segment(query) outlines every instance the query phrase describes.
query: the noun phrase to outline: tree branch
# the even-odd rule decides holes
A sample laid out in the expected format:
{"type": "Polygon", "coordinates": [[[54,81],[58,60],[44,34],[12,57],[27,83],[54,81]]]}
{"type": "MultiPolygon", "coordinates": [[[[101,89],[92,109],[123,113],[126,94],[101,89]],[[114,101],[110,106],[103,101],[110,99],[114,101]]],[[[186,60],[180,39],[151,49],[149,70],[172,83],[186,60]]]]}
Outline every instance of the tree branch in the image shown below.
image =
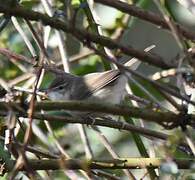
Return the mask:
{"type": "Polygon", "coordinates": [[[66,123],[77,123],[89,125],[95,125],[108,127],[112,128],[116,128],[120,130],[126,130],[132,132],[139,133],[139,134],[151,137],[160,138],[158,139],[166,140],[168,137],[168,135],[152,130],[151,130],[137,126],[132,125],[128,123],[120,121],[116,121],[108,119],[95,119],[95,120],[87,118],[83,119],[68,117],[45,114],[36,113],[35,115],[34,113],[34,118],[42,120],[40,119],[42,119],[53,122],[57,122],[60,121],[66,123]]]}
{"type": "MultiPolygon", "coordinates": [[[[90,112],[95,112],[111,114],[115,115],[128,116],[136,118],[141,118],[147,121],[149,121],[157,123],[161,125],[172,124],[172,128],[175,127],[179,126],[184,118],[186,122],[186,117],[187,116],[183,117],[179,114],[175,114],[171,112],[160,112],[152,110],[145,108],[140,108],[127,106],[117,105],[108,105],[96,103],[88,103],[80,101],[68,101],[64,102],[60,101],[59,102],[51,101],[46,101],[42,102],[37,102],[35,105],[35,111],[46,110],[44,111],[65,110],[75,111],[90,112]]],[[[20,103],[10,102],[8,103],[4,102],[0,102],[0,110],[5,111],[7,110],[7,107],[11,107],[15,110],[19,112],[25,113],[26,112],[20,110],[22,109],[20,105],[20,103]]],[[[190,114],[188,114],[189,118],[188,123],[188,125],[191,125],[191,123],[195,122],[195,116],[190,114]]]]}
{"type": "MultiPolygon", "coordinates": [[[[75,170],[82,169],[88,171],[86,170],[93,169],[142,169],[148,167],[156,168],[160,167],[160,166],[163,161],[163,159],[159,158],[119,158],[121,159],[107,160],[87,160],[67,159],[69,160],[61,159],[56,159],[44,160],[46,159],[38,160],[29,160],[28,162],[29,168],[30,166],[32,170],[51,170],[68,169],[75,170]]],[[[189,169],[193,160],[194,159],[184,159],[180,158],[182,159],[175,159],[176,164],[177,164],[179,169],[189,169]]],[[[10,162],[6,164],[1,164],[1,168],[4,168],[6,172],[10,172],[13,169],[15,162],[14,160],[10,160],[10,162]]],[[[18,169],[21,171],[25,170],[25,166],[22,166],[18,169]]]]}
{"type": "Polygon", "coordinates": [[[77,38],[78,39],[84,41],[97,43],[110,49],[120,49],[123,53],[137,58],[145,62],[155,66],[167,69],[173,67],[177,66],[167,61],[166,61],[159,56],[148,52],[147,53],[143,51],[137,50],[131,47],[126,47],[118,42],[117,42],[106,37],[93,34],[88,32],[83,29],[80,29],[67,24],[56,18],[52,17],[52,18],[48,16],[41,13],[30,10],[19,6],[15,7],[10,7],[5,5],[5,3],[1,3],[1,0],[0,2],[0,13],[3,13],[7,15],[20,17],[26,19],[36,21],[40,21],[44,24],[71,34],[77,38]]]}
{"type": "MultiPolygon", "coordinates": [[[[132,5],[129,4],[121,1],[115,0],[116,1],[110,0],[93,0],[96,2],[112,7],[117,9],[123,12],[128,14],[139,18],[151,23],[159,26],[165,29],[170,30],[170,28],[166,21],[157,14],[149,11],[144,10],[136,6],[132,5]]],[[[192,40],[190,41],[195,41],[195,34],[187,29],[181,25],[177,23],[175,24],[182,35],[186,38],[192,40]]]]}

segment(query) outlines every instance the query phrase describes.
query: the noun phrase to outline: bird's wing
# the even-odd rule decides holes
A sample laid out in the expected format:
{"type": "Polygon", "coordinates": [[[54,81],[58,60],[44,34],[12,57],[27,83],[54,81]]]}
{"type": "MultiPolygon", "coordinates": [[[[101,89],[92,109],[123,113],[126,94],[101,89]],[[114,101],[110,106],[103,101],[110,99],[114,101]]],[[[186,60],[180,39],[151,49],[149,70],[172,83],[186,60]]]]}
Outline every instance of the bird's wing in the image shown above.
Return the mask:
{"type": "Polygon", "coordinates": [[[117,70],[110,70],[110,71],[99,73],[91,73],[84,76],[83,77],[80,81],[83,81],[81,84],[81,82],[79,83],[79,80],[77,82],[78,91],[77,94],[76,99],[79,100],[84,99],[92,95],[99,90],[103,88],[107,85],[108,85],[113,82],[120,76],[120,72],[117,70]],[[82,91],[80,91],[80,93],[78,93],[79,91],[79,88],[82,89],[82,91]],[[79,84],[80,84],[80,88],[78,85],[79,84]]]}
{"type": "Polygon", "coordinates": [[[84,76],[84,81],[88,87],[89,87],[90,91],[95,92],[101,89],[107,85],[108,85],[116,80],[120,75],[120,71],[118,70],[110,70],[110,71],[99,73],[92,73],[84,76]]]}

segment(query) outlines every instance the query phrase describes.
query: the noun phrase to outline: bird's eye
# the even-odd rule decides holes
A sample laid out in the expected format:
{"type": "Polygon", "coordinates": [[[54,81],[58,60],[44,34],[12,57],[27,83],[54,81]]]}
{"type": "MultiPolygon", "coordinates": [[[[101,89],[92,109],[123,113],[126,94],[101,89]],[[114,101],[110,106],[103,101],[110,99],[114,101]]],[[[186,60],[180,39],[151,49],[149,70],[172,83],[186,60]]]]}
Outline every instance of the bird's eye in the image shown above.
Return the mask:
{"type": "Polygon", "coordinates": [[[65,87],[61,86],[58,86],[60,87],[57,89],[61,90],[65,87]]]}

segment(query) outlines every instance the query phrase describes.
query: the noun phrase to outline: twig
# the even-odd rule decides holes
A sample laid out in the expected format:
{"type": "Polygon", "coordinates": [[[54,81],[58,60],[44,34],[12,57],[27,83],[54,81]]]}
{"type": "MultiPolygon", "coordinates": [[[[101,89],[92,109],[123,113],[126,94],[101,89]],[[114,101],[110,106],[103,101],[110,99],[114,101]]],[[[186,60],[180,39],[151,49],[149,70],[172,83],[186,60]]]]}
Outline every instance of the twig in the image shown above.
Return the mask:
{"type": "Polygon", "coordinates": [[[193,69],[191,68],[181,68],[177,69],[173,68],[172,69],[164,70],[163,71],[154,73],[151,77],[151,79],[155,80],[155,81],[159,80],[163,78],[166,78],[170,76],[174,76],[178,74],[183,74],[190,73],[194,75],[193,69]]]}
{"type": "Polygon", "coordinates": [[[34,65],[35,63],[35,62],[34,58],[28,58],[22,55],[17,54],[13,52],[8,49],[2,48],[0,48],[0,53],[8,57],[8,58],[12,58],[16,60],[20,60],[28,63],[29,64],[34,65]]]}
{"type": "Polygon", "coordinates": [[[148,96],[152,102],[158,106],[158,107],[166,109],[163,105],[158,99],[157,101],[157,98],[152,95],[149,91],[136,80],[130,76],[129,79],[139,88],[147,95],[145,96],[148,96]]]}
{"type": "MultiPolygon", "coordinates": [[[[183,38],[178,29],[175,23],[168,14],[168,12],[163,7],[160,1],[156,0],[153,0],[156,5],[160,11],[164,18],[166,22],[169,27],[174,38],[182,52],[182,57],[180,57],[177,63],[177,69],[180,69],[182,66],[184,58],[188,56],[188,54],[187,47],[185,46],[183,38]]],[[[184,86],[184,82],[183,78],[181,74],[177,74],[177,85],[180,90],[180,93],[186,96],[187,96],[185,92],[184,86]]]]}
{"type": "Polygon", "coordinates": [[[18,61],[14,59],[10,58],[9,61],[11,62],[19,68],[23,73],[27,73],[28,71],[26,67],[18,61]]]}
{"type": "Polygon", "coordinates": [[[82,141],[85,149],[85,154],[87,159],[91,159],[94,158],[94,153],[93,153],[91,145],[89,139],[87,135],[86,129],[84,125],[78,124],[78,128],[80,135],[82,141]]]}
{"type": "MultiPolygon", "coordinates": [[[[113,159],[117,159],[121,157],[115,152],[113,147],[111,143],[110,143],[106,137],[100,130],[97,126],[92,126],[92,127],[98,136],[100,140],[109,153],[113,158],[113,159]]],[[[132,172],[128,170],[123,170],[125,174],[126,174],[128,178],[134,180],[136,179],[132,172]]]]}
{"type": "Polygon", "coordinates": [[[32,124],[33,120],[32,116],[33,118],[34,109],[36,94],[37,89],[41,75],[42,71],[42,68],[40,68],[37,74],[37,77],[35,85],[33,92],[32,98],[31,98],[28,115],[29,121],[29,126],[25,134],[24,141],[24,145],[25,143],[24,148],[27,144],[28,145],[30,138],[32,134],[32,124]]]}
{"type": "Polygon", "coordinates": [[[125,54],[136,57],[142,61],[159,67],[166,68],[174,67],[174,63],[168,63],[168,61],[165,61],[160,57],[156,55],[149,53],[144,52],[137,50],[134,49],[130,47],[126,47],[123,45],[108,38],[89,33],[81,29],[76,28],[68,25],[56,18],[51,18],[41,13],[30,10],[29,9],[27,10],[23,8],[18,6],[17,8],[11,8],[6,6],[2,6],[0,2],[0,12],[7,14],[16,16],[26,18],[29,20],[41,21],[46,25],[51,25],[49,26],[56,28],[54,29],[59,29],[65,32],[70,33],[77,37],[80,40],[90,41],[96,43],[106,46],[111,49],[117,48],[119,49],[125,54]]]}
{"type": "MultiPolygon", "coordinates": [[[[94,7],[94,1],[92,0],[87,0],[88,6],[88,8],[86,10],[86,14],[88,18],[89,24],[93,32],[94,30],[98,36],[103,36],[103,32],[99,22],[100,19],[99,18],[94,7]]],[[[113,158],[119,158],[118,154],[116,153],[112,147],[112,146],[107,139],[103,134],[98,128],[94,126],[93,128],[96,132],[97,133],[100,140],[106,148],[110,154],[111,154],[113,158]]],[[[112,51],[105,46],[97,48],[111,58],[117,60],[112,51]]],[[[124,170],[124,172],[127,176],[129,178],[134,180],[135,178],[133,174],[128,170],[124,170]]],[[[116,68],[115,64],[112,64],[112,69],[116,69],[117,67],[116,68]]],[[[107,63],[107,61],[105,60],[103,61],[107,63]]]]}
{"type": "MultiPolygon", "coordinates": [[[[66,159],[70,159],[70,157],[68,153],[64,150],[60,143],[57,139],[49,123],[50,122],[44,121],[47,128],[47,129],[54,139],[55,144],[58,149],[60,152],[64,157],[63,159],[66,158],[66,159]]],[[[68,171],[64,168],[63,169],[65,170],[65,174],[69,177],[73,177],[73,176],[78,178],[76,173],[75,173],[71,171],[70,172],[68,171]]],[[[85,173],[86,172],[81,171],[81,173],[87,177],[89,176],[85,173]]]]}
{"type": "Polygon", "coordinates": [[[150,106],[155,108],[158,109],[159,109],[159,105],[153,102],[146,99],[140,97],[133,94],[128,94],[127,97],[133,101],[136,101],[138,103],[142,104],[142,105],[150,107],[150,106]]]}
{"type": "Polygon", "coordinates": [[[20,34],[28,48],[32,56],[32,57],[36,57],[37,56],[33,47],[30,41],[19,24],[16,18],[12,16],[11,19],[15,27],[20,34]]]}
{"type": "MultiPolygon", "coordinates": [[[[153,110],[152,110],[145,108],[138,108],[130,106],[116,105],[108,105],[97,103],[90,103],[79,101],[69,101],[61,102],[49,101],[45,101],[43,102],[39,102],[35,103],[35,111],[44,110],[48,111],[49,110],[67,110],[74,111],[93,112],[97,112],[110,114],[117,115],[128,116],[136,118],[141,118],[147,121],[149,121],[157,123],[161,125],[164,125],[164,123],[176,123],[176,126],[178,126],[177,122],[178,123],[179,123],[182,117],[180,114],[175,114],[171,112],[160,112],[153,110]]],[[[4,102],[0,102],[0,109],[2,110],[6,110],[6,106],[8,105],[14,109],[14,110],[18,111],[20,107],[19,103],[12,102],[8,103],[4,102]]],[[[188,115],[191,116],[191,122],[189,122],[189,125],[195,121],[195,117],[192,113],[188,115]]]]}
{"type": "Polygon", "coordinates": [[[49,114],[41,115],[36,113],[35,115],[34,113],[34,118],[41,119],[43,118],[48,121],[61,121],[67,123],[77,123],[89,125],[95,125],[108,127],[112,128],[116,128],[120,130],[125,130],[135,132],[140,134],[157,138],[164,140],[167,139],[168,136],[165,134],[144,128],[138,126],[134,126],[125,122],[113,121],[114,120],[104,119],[105,120],[99,119],[95,119],[95,121],[94,121],[91,119],[76,119],[69,117],[55,116],[47,115],[49,114]]]}
{"type": "MultiPolygon", "coordinates": [[[[29,94],[33,94],[34,92],[34,90],[24,88],[16,86],[15,86],[11,89],[13,89],[20,92],[24,92],[29,94]]],[[[44,98],[48,97],[42,92],[37,91],[36,94],[37,95],[41,96],[42,97],[46,97],[44,98]]]]}
{"type": "Polygon", "coordinates": [[[195,156],[195,145],[192,139],[192,136],[191,138],[187,129],[182,133],[184,133],[184,137],[187,143],[191,149],[194,156],[195,156]]]}
{"type": "Polygon", "coordinates": [[[19,83],[28,79],[32,77],[34,75],[31,73],[25,73],[20,76],[16,77],[16,78],[9,81],[8,82],[9,86],[11,87],[19,83]]]}
{"type": "Polygon", "coordinates": [[[94,55],[94,52],[91,50],[86,51],[88,52],[82,52],[79,54],[75,55],[71,57],[70,58],[70,63],[76,63],[82,59],[84,59],[92,55],[94,55]]]}
{"type": "Polygon", "coordinates": [[[29,28],[35,40],[35,41],[40,49],[44,55],[44,56],[48,58],[49,56],[45,48],[43,43],[37,33],[34,29],[31,23],[31,22],[26,19],[25,20],[25,21],[29,28]]]}
{"type": "Polygon", "coordinates": [[[194,0],[177,0],[180,4],[186,8],[193,14],[195,14],[195,9],[194,11],[195,4],[194,0]]]}
{"type": "MultiPolygon", "coordinates": [[[[100,19],[97,14],[96,11],[96,9],[94,7],[94,1],[92,0],[87,0],[88,8],[85,10],[87,11],[86,14],[88,17],[88,21],[91,28],[93,32],[94,31],[95,31],[97,35],[102,36],[103,36],[103,31],[101,26],[100,25],[100,19]]],[[[103,52],[108,56],[112,58],[115,58],[114,54],[112,53],[110,49],[109,49],[105,46],[101,47],[98,49],[103,52]]]]}
{"type": "MultiPolygon", "coordinates": [[[[62,62],[63,66],[65,72],[69,72],[69,59],[66,51],[64,39],[60,31],[59,30],[55,30],[55,33],[57,37],[58,42],[58,46],[61,57],[62,62]]],[[[47,0],[41,0],[43,6],[45,10],[50,17],[54,16],[52,15],[54,14],[52,9],[51,6],[47,0]]],[[[45,41],[44,44],[46,44],[45,41]]]]}
{"type": "Polygon", "coordinates": [[[110,173],[98,170],[94,170],[96,171],[92,171],[92,173],[101,177],[104,177],[110,180],[120,180],[120,177],[119,177],[114,174],[110,174],[110,173]]]}
{"type": "MultiPolygon", "coordinates": [[[[49,153],[51,152],[46,152],[46,150],[43,150],[37,147],[27,146],[26,149],[26,151],[33,153],[39,156],[43,156],[42,157],[55,159],[59,158],[59,156],[49,153]]],[[[12,142],[12,146],[15,146],[17,150],[17,148],[22,148],[23,146],[23,144],[16,142],[12,142]]],[[[5,139],[4,137],[0,136],[0,139],[4,141],[5,139]]]]}
{"type": "MultiPolygon", "coordinates": [[[[107,119],[101,120],[103,119],[95,119],[95,121],[89,118],[83,119],[67,117],[57,116],[46,114],[35,113],[33,116],[35,119],[43,120],[44,118],[46,121],[55,122],[60,121],[66,123],[77,123],[89,125],[95,125],[102,126],[119,129],[120,130],[125,130],[130,131],[141,134],[146,136],[158,138],[164,140],[166,140],[168,136],[166,134],[144,128],[137,126],[132,125],[125,122],[116,121],[107,119]]],[[[3,116],[6,114],[0,111],[0,115],[3,116]]],[[[25,114],[24,115],[25,117],[25,114]]]]}
{"type": "MultiPolygon", "coordinates": [[[[94,125],[107,127],[114,128],[121,130],[124,130],[137,133],[146,137],[158,138],[162,140],[166,140],[168,137],[168,135],[152,130],[129,124],[124,122],[116,121],[109,119],[103,119],[105,120],[99,119],[95,119],[95,121],[89,118],[83,119],[74,118],[68,117],[57,116],[45,114],[41,114],[35,113],[33,116],[33,118],[41,120],[45,119],[43,120],[54,122],[60,121],[66,123],[76,123],[90,125],[94,125]]],[[[182,144],[182,143],[179,145],[184,146],[184,149],[186,149],[186,144],[182,144]]],[[[7,115],[5,113],[1,112],[0,113],[1,116],[7,115]]]]}
{"type": "Polygon", "coordinates": [[[107,56],[103,53],[97,50],[95,47],[88,43],[87,46],[94,50],[96,53],[104,57],[107,57],[107,60],[111,62],[116,64],[121,71],[123,71],[123,70],[130,73],[131,74],[140,78],[147,81],[153,85],[155,87],[159,88],[164,91],[174,96],[186,101],[187,102],[191,104],[195,105],[195,102],[191,101],[188,97],[184,96],[178,92],[169,87],[166,86],[161,83],[156,82],[146,77],[138,72],[131,70],[131,68],[127,68],[129,67],[122,65],[124,64],[121,64],[108,56],[107,56]]]}
{"type": "MultiPolygon", "coordinates": [[[[80,160],[72,159],[64,160],[61,164],[61,159],[45,160],[29,160],[29,165],[31,166],[32,170],[56,170],[61,169],[61,165],[63,165],[63,168],[68,169],[76,170],[77,169],[87,169],[85,168],[94,169],[142,169],[148,167],[159,168],[164,159],[159,158],[119,158],[121,159],[109,160],[102,161],[100,160],[80,160]]],[[[174,159],[177,164],[179,169],[189,169],[191,165],[194,161],[194,159],[180,158],[174,159]]],[[[11,171],[15,162],[14,160],[10,160],[10,161],[7,167],[6,168],[6,163],[5,167],[7,171],[11,171]]],[[[25,170],[23,166],[21,166],[19,170],[25,170]]]]}
{"type": "MultiPolygon", "coordinates": [[[[131,5],[127,3],[121,1],[115,0],[117,1],[107,0],[93,0],[96,2],[106,5],[110,6],[119,10],[130,15],[134,16],[149,22],[161,27],[169,30],[169,27],[164,19],[163,19],[157,14],[149,11],[143,10],[143,9],[133,5],[131,5]]],[[[178,26],[179,31],[187,38],[193,41],[195,41],[195,34],[187,29],[181,25],[180,24],[176,24],[176,26],[178,26]]]]}

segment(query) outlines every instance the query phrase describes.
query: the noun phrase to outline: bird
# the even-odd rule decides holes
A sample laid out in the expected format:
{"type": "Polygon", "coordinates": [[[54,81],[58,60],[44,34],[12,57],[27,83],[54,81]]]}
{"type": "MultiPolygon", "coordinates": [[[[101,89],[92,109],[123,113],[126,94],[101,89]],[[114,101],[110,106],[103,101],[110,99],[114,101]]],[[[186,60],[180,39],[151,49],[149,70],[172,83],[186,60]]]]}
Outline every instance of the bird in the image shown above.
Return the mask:
{"type": "MultiPolygon", "coordinates": [[[[109,70],[108,71],[91,73],[81,76],[74,75],[69,73],[64,73],[56,74],[56,78],[52,82],[48,88],[47,87],[46,93],[49,99],[53,101],[66,101],[75,100],[89,102],[99,102],[113,104],[120,104],[123,100],[126,94],[125,88],[128,81],[128,76],[125,72],[118,69],[109,70]]],[[[131,59],[127,63],[123,64],[133,70],[137,69],[140,63],[137,59],[131,59]]]]}

